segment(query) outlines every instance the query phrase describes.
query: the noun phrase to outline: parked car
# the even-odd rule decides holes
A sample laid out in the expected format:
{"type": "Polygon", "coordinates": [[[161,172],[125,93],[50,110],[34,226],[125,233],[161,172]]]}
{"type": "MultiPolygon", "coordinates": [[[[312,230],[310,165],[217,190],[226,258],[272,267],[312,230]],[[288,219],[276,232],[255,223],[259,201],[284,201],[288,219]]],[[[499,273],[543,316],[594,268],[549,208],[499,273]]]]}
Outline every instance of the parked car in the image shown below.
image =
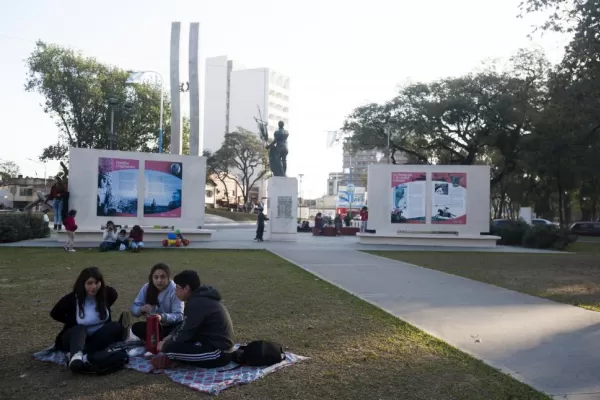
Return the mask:
{"type": "Polygon", "coordinates": [[[570,229],[571,233],[581,236],[600,236],[600,222],[588,221],[581,221],[575,223],[571,225],[570,229]]]}
{"type": "MultiPolygon", "coordinates": [[[[533,220],[532,218],[532,225],[553,225],[558,226],[558,224],[556,224],[549,220],[545,219],[538,218],[534,218],[533,220]]],[[[507,219],[496,219],[492,220],[492,227],[498,227],[506,224],[509,223],[515,220],[507,219]]]]}

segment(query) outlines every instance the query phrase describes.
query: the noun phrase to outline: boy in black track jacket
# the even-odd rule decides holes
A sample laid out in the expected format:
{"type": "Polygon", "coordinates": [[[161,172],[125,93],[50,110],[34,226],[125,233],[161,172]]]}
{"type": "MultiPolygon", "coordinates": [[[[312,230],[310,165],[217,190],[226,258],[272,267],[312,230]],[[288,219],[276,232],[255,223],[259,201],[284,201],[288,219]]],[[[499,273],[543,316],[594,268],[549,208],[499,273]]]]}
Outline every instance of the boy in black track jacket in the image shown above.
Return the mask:
{"type": "Polygon", "coordinates": [[[176,285],[176,294],[178,298],[186,303],[184,310],[184,320],[180,327],[158,344],[158,350],[163,354],[156,357],[151,361],[156,368],[167,368],[170,364],[170,360],[176,360],[193,363],[197,366],[203,368],[213,368],[225,366],[231,361],[231,354],[233,350],[233,329],[230,315],[221,301],[220,293],[213,287],[200,284],[200,278],[195,271],[186,270],[176,275],[173,279],[176,285]]]}

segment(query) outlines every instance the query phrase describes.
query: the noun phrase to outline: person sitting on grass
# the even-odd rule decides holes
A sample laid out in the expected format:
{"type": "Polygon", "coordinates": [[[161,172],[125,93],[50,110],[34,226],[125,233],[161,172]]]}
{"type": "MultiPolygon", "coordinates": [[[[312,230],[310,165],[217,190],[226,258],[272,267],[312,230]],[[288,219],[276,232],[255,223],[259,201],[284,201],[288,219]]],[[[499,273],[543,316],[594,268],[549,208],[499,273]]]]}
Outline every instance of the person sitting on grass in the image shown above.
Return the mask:
{"type": "Polygon", "coordinates": [[[129,246],[132,250],[132,251],[136,253],[141,251],[144,247],[143,238],[144,232],[142,228],[138,225],[134,225],[130,232],[129,237],[129,246]]]}
{"type": "Polygon", "coordinates": [[[116,245],[117,238],[116,233],[116,229],[114,224],[112,221],[108,221],[104,230],[103,235],[102,241],[100,245],[100,251],[106,251],[113,250],[118,247],[116,245]]]}
{"type": "Polygon", "coordinates": [[[125,229],[121,229],[116,237],[116,248],[120,250],[121,251],[123,251],[129,248],[129,241],[127,232],[125,229]]]}
{"type": "MultiPolygon", "coordinates": [[[[151,268],[148,281],[140,290],[131,308],[132,315],[136,317],[146,317],[153,314],[158,315],[160,324],[159,338],[161,340],[172,332],[183,320],[183,315],[184,303],[176,296],[175,291],[176,285],[171,279],[170,267],[164,263],[158,263],[151,268]]],[[[146,321],[142,321],[132,324],[132,333],[144,342],[146,335],[146,321]]]]}
{"type": "Polygon", "coordinates": [[[50,312],[50,316],[55,320],[64,324],[55,341],[55,349],[68,353],[68,366],[74,372],[82,371],[87,363],[87,355],[104,349],[111,345],[124,339],[124,334],[129,333],[130,319],[129,313],[122,313],[118,323],[112,321],[111,307],[117,299],[118,294],[115,289],[106,285],[102,274],[97,267],[89,267],[81,271],[73,287],[72,291],[60,299],[50,312]]]}
{"type": "Polygon", "coordinates": [[[199,368],[218,368],[226,365],[231,361],[234,343],[233,338],[234,333],[231,318],[226,308],[221,301],[221,295],[215,288],[201,284],[199,276],[195,271],[185,270],[175,276],[176,294],[179,299],[185,302],[184,317],[183,323],[169,335],[158,343],[157,350],[162,353],[152,359],[153,366],[158,369],[168,368],[174,360],[192,363],[199,368]]]}

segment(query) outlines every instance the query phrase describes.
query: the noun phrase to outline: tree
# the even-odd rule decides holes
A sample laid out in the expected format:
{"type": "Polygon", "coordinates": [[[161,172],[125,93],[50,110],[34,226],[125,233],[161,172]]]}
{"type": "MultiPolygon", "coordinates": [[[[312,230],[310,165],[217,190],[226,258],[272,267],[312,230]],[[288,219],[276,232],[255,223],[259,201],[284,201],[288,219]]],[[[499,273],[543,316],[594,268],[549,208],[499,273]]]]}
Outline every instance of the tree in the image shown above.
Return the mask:
{"type": "Polygon", "coordinates": [[[20,172],[20,168],[19,167],[15,162],[11,161],[0,161],[0,181],[5,181],[10,178],[13,178],[18,176],[20,172]]]}
{"type": "Polygon", "coordinates": [[[228,168],[229,176],[241,187],[245,203],[247,203],[249,198],[249,194],[254,185],[268,173],[268,169],[267,152],[263,143],[259,140],[258,135],[242,128],[238,127],[236,132],[226,133],[222,146],[215,154],[222,168],[228,168]]]}
{"type": "Polygon", "coordinates": [[[212,153],[207,150],[203,152],[203,156],[207,157],[207,176],[213,176],[222,183],[225,190],[225,198],[228,205],[230,202],[229,195],[231,194],[227,184],[227,181],[233,168],[231,160],[225,152],[218,152],[212,153]]]}
{"type": "MultiPolygon", "coordinates": [[[[127,85],[126,82],[128,75],[126,71],[101,63],[94,58],[84,57],[81,53],[55,45],[37,41],[35,49],[27,60],[28,73],[25,87],[27,91],[39,93],[44,98],[43,109],[54,121],[60,133],[57,143],[44,149],[41,159],[65,159],[69,147],[92,148],[104,149],[108,147],[108,135],[110,128],[110,114],[109,100],[116,100],[114,127],[117,137],[117,148],[121,150],[150,152],[157,151],[159,126],[161,89],[158,85],[146,84],[127,85]]],[[[164,126],[163,145],[167,149],[170,141],[170,125],[164,126]]],[[[165,97],[165,115],[169,114],[170,104],[165,97]]]]}

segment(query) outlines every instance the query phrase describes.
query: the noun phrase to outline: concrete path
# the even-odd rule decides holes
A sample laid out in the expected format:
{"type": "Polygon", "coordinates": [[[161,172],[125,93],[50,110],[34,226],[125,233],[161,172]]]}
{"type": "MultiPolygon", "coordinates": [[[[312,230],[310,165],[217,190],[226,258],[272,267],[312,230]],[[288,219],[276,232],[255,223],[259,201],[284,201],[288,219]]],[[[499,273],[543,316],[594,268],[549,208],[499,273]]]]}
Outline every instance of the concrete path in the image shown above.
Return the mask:
{"type": "Polygon", "coordinates": [[[383,309],[409,323],[507,373],[541,391],[561,399],[600,399],[600,313],[546,300],[440,272],[351,250],[333,252],[322,249],[278,248],[271,251],[325,280],[383,309]]]}

